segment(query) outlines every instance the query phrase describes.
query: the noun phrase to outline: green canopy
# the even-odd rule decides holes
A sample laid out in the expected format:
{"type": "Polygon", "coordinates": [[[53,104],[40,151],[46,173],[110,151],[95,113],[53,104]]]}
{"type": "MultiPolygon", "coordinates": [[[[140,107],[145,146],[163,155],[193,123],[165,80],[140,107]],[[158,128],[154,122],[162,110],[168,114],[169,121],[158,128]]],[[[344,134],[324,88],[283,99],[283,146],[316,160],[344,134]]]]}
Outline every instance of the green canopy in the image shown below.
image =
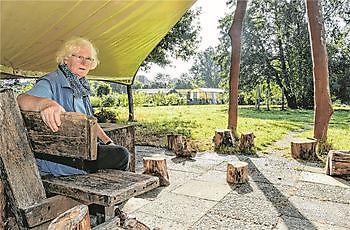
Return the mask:
{"type": "Polygon", "coordinates": [[[135,0],[63,1],[49,1],[0,1],[1,29],[1,72],[24,76],[31,76],[53,71],[56,67],[55,54],[65,40],[75,36],[80,36],[91,40],[98,49],[101,63],[95,70],[91,71],[88,79],[107,80],[130,85],[139,67],[152,50],[190,7],[194,4],[195,0],[135,0]]]}

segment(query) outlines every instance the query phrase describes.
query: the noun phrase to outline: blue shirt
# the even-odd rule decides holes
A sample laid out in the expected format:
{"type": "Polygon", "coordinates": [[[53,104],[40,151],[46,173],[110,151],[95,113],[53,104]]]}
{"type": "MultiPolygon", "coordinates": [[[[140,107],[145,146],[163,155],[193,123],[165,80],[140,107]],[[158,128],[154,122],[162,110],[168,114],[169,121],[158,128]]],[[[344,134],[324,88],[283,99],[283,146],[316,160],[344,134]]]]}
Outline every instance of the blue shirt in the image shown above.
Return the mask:
{"type": "MultiPolygon", "coordinates": [[[[88,96],[80,98],[73,97],[73,91],[67,79],[61,70],[57,69],[57,70],[46,75],[39,79],[32,89],[27,92],[27,94],[34,96],[42,97],[54,100],[58,103],[68,112],[78,112],[93,116],[93,110],[88,96]]],[[[57,163],[45,160],[37,159],[36,160],[39,171],[41,175],[46,175],[51,174],[55,176],[59,176],[79,174],[86,174],[86,172],[72,167],[57,163]]]]}

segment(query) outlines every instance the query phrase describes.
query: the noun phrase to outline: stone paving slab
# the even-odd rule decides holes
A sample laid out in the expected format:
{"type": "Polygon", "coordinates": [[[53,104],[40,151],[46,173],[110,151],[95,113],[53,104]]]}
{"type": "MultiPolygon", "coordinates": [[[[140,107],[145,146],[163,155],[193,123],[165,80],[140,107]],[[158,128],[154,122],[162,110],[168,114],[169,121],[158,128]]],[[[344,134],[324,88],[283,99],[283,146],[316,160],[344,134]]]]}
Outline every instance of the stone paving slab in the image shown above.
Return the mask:
{"type": "Polygon", "coordinates": [[[276,227],[276,229],[281,230],[299,230],[303,229],[312,230],[348,230],[348,228],[341,227],[332,225],[323,224],[316,221],[311,222],[308,220],[297,218],[285,216],[279,218],[280,220],[276,227]]]}
{"type": "Polygon", "coordinates": [[[350,229],[350,223],[349,219],[350,215],[350,209],[348,204],[336,203],[327,201],[323,201],[314,199],[310,199],[303,197],[294,196],[289,199],[297,209],[301,212],[303,216],[312,221],[316,221],[322,224],[332,225],[340,227],[344,227],[350,229]]]}
{"type": "Polygon", "coordinates": [[[257,225],[262,225],[272,227],[277,225],[277,217],[281,215],[280,213],[271,202],[269,202],[265,199],[263,200],[245,196],[241,197],[233,196],[228,195],[216,205],[207,212],[208,215],[217,214],[223,219],[228,218],[242,221],[248,224],[257,225]]]}
{"type": "Polygon", "coordinates": [[[311,198],[317,199],[323,201],[329,201],[347,204],[350,204],[350,188],[346,188],[338,186],[308,182],[300,181],[297,185],[297,189],[296,196],[306,197],[311,198]]]}
{"type": "Polygon", "coordinates": [[[198,198],[192,197],[171,193],[167,193],[150,203],[138,209],[138,211],[166,219],[169,219],[178,222],[191,224],[196,221],[208,211],[212,207],[216,204],[216,202],[198,198]]]}
{"type": "Polygon", "coordinates": [[[165,149],[149,147],[137,147],[137,167],[142,173],[142,157],[156,154],[160,154],[166,158],[171,185],[167,187],[160,187],[131,200],[123,207],[150,227],[159,227],[164,230],[169,229],[271,229],[334,229],[338,230],[349,229],[350,203],[349,199],[350,195],[349,181],[327,176],[323,173],[323,169],[319,163],[299,162],[293,159],[287,159],[282,157],[267,155],[255,156],[223,155],[212,152],[198,153],[194,159],[188,159],[176,158],[173,153],[165,149]],[[250,179],[248,183],[233,186],[226,183],[227,161],[245,161],[249,163],[250,179]]]}
{"type": "Polygon", "coordinates": [[[170,219],[168,219],[154,215],[155,214],[150,214],[138,211],[132,213],[132,215],[137,217],[137,221],[138,220],[147,225],[150,229],[159,228],[162,230],[183,230],[188,229],[190,224],[177,221],[170,219]]]}
{"type": "Polygon", "coordinates": [[[179,194],[196,197],[208,200],[216,201],[220,201],[224,196],[228,194],[231,190],[230,186],[228,184],[213,182],[195,180],[191,180],[174,190],[173,193],[179,194]]]}
{"type": "Polygon", "coordinates": [[[267,226],[248,223],[246,221],[242,220],[232,219],[233,218],[227,216],[223,216],[217,213],[211,212],[209,212],[205,215],[198,221],[191,226],[190,225],[189,229],[194,230],[231,230],[235,229],[252,230],[267,230],[271,229],[271,226],[267,226]]]}
{"type": "Polygon", "coordinates": [[[304,181],[314,183],[325,184],[327,185],[338,186],[346,188],[350,188],[350,183],[345,181],[340,178],[332,177],[325,174],[321,174],[308,172],[302,172],[301,175],[301,180],[304,181]]]}

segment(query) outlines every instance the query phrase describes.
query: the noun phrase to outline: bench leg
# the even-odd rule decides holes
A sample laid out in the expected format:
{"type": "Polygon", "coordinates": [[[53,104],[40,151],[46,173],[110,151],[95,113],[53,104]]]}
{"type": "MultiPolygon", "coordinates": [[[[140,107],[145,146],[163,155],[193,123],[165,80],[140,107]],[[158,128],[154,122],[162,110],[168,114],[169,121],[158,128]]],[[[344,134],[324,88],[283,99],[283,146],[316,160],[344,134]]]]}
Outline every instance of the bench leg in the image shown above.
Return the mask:
{"type": "Polygon", "coordinates": [[[114,205],[112,206],[104,207],[105,211],[105,221],[106,221],[114,217],[115,217],[115,207],[114,205]]]}

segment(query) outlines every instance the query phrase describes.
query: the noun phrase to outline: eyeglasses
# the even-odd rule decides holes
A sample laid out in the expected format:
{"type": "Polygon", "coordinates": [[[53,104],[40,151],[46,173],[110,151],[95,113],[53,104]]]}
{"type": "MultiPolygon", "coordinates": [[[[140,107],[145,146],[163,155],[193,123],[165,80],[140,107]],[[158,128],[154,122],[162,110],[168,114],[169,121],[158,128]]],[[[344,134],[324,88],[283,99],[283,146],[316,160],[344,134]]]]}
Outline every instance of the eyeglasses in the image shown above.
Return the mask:
{"type": "Polygon", "coordinates": [[[78,55],[72,54],[71,56],[76,58],[80,63],[83,63],[83,61],[86,63],[91,64],[94,60],[94,59],[90,57],[86,57],[78,55]]]}

